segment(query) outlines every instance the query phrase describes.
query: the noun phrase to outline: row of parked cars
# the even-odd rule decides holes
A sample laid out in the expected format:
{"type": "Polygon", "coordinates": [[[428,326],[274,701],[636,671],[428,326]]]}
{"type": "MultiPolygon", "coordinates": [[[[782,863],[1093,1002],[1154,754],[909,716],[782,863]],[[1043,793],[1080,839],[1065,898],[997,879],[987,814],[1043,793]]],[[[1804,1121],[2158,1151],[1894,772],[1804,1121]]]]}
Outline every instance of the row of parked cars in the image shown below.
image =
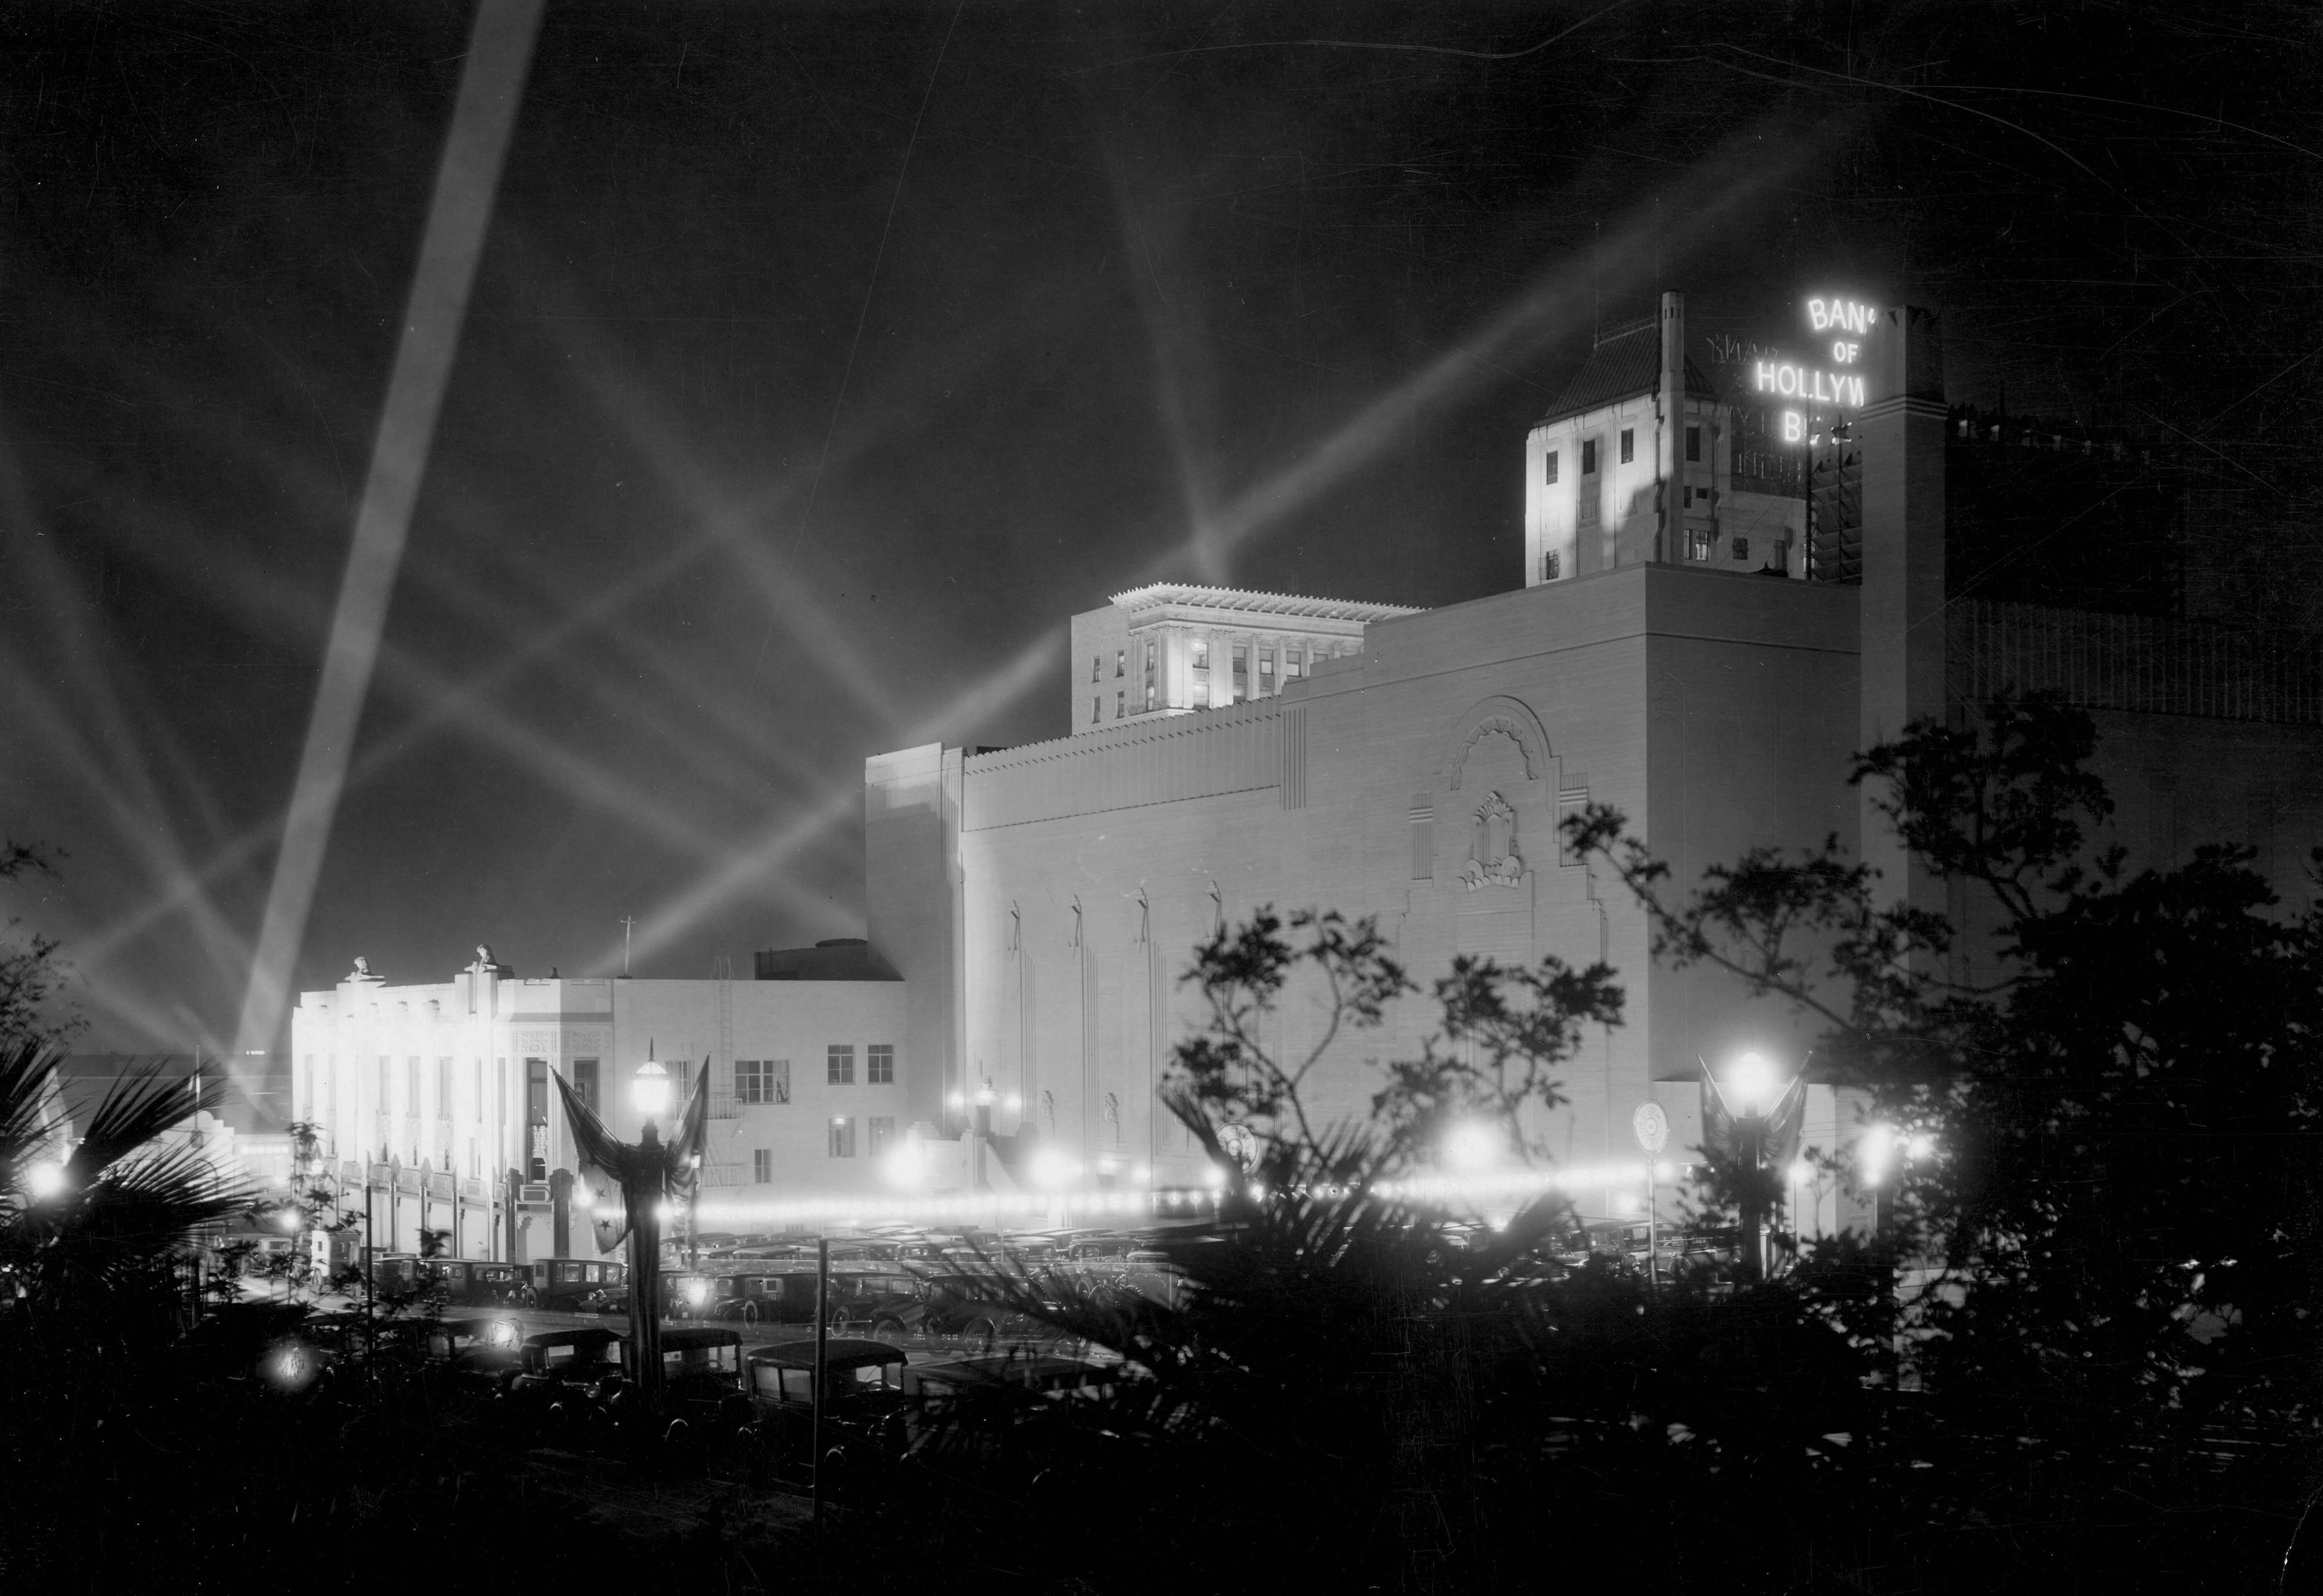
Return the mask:
{"type": "MultiPolygon", "coordinates": [[[[978,1283],[999,1271],[1027,1280],[1058,1277],[1106,1286],[1153,1277],[1167,1270],[1162,1255],[1131,1234],[1086,1231],[1011,1234],[908,1233],[834,1242],[829,1317],[834,1328],[913,1335],[930,1315],[947,1327],[938,1332],[988,1340],[1015,1334],[1003,1304],[978,1283]]],[[[775,1237],[702,1238],[695,1267],[669,1267],[660,1278],[663,1316],[748,1325],[812,1324],[815,1316],[815,1243],[775,1237]]],[[[382,1292],[414,1294],[444,1307],[518,1307],[583,1313],[627,1311],[627,1265],[616,1261],[557,1258],[513,1262],[389,1254],[372,1263],[382,1292]]]]}
{"type": "Polygon", "coordinates": [[[648,1415],[638,1396],[634,1344],[608,1325],[525,1333],[513,1319],[482,1313],[379,1318],[253,1301],[213,1314],[179,1344],[177,1376],[189,1387],[214,1381],[290,1397],[325,1397],[382,1374],[412,1381],[453,1410],[481,1417],[521,1442],[569,1446],[659,1446],[785,1466],[809,1460],[820,1368],[823,1451],[840,1450],[847,1463],[895,1461],[947,1431],[960,1405],[1101,1394],[1118,1375],[1118,1368],[1020,1346],[982,1353],[914,1355],[890,1342],[862,1336],[826,1336],[819,1361],[813,1337],[748,1347],[739,1328],[704,1324],[667,1324],[660,1329],[665,1398],[660,1412],[648,1415]]]}

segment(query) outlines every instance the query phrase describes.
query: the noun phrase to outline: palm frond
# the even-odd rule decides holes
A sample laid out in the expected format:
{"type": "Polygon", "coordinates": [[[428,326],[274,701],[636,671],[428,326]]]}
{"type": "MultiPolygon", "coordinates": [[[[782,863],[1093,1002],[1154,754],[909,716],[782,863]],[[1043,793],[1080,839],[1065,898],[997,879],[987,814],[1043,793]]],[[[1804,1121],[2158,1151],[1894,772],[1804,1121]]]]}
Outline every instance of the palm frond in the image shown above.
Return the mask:
{"type": "Polygon", "coordinates": [[[106,1093],[98,1105],[66,1169],[69,1183],[84,1188],[112,1164],[154,1141],[197,1112],[215,1112],[224,1101],[225,1082],[216,1076],[202,1081],[198,1087],[165,1078],[159,1062],[124,1075],[106,1093]]]}
{"type": "Polygon", "coordinates": [[[0,1169],[16,1169],[39,1149],[46,1133],[43,1110],[51,1092],[60,1048],[52,1041],[24,1036],[0,1043],[0,1169]]]}

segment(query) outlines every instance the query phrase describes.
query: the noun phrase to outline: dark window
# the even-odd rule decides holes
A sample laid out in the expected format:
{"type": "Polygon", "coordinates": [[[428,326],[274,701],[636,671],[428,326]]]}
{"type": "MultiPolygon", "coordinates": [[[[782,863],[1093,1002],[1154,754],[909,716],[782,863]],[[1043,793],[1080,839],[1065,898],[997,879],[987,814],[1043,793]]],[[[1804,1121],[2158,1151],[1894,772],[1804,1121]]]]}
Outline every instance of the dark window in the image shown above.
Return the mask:
{"type": "Polygon", "coordinates": [[[599,1087],[599,1060],[592,1059],[576,1059],[573,1066],[573,1083],[575,1095],[584,1105],[595,1110],[600,1105],[599,1087]]]}
{"type": "Polygon", "coordinates": [[[529,1058],[525,1060],[528,1086],[528,1131],[524,1155],[528,1179],[537,1181],[547,1179],[548,1067],[544,1059],[529,1058]]]}
{"type": "Polygon", "coordinates": [[[1239,645],[1233,647],[1231,668],[1233,677],[1239,687],[1247,678],[1249,648],[1239,645]]]}
{"type": "Polygon", "coordinates": [[[772,1154],[770,1150],[759,1149],[753,1151],[753,1165],[755,1184],[771,1184],[773,1172],[772,1154]]]}
{"type": "Polygon", "coordinates": [[[1597,447],[1595,439],[1583,440],[1581,446],[1581,471],[1584,475],[1593,474],[1597,470],[1597,447]]]}
{"type": "Polygon", "coordinates": [[[854,1084],[854,1049],[852,1044],[831,1044],[827,1050],[827,1084],[854,1084]]]}
{"type": "Polygon", "coordinates": [[[1553,548],[1543,551],[1541,562],[1541,580],[1552,581],[1559,578],[1561,573],[1560,552],[1553,548]]]}
{"type": "Polygon", "coordinates": [[[1092,703],[1092,723],[1101,720],[1101,698],[1093,695],[1092,703]]]}
{"type": "Polygon", "coordinates": [[[1737,536],[1732,540],[1732,557],[1736,560],[1745,560],[1749,558],[1749,541],[1747,537],[1737,536]]]}
{"type": "Polygon", "coordinates": [[[1091,681],[1095,683],[1101,679],[1101,656],[1093,656],[1091,681]]]}
{"type": "Polygon", "coordinates": [[[868,1155],[876,1159],[886,1151],[894,1136],[895,1121],[893,1116],[872,1116],[868,1121],[868,1155]]]}
{"type": "Polygon", "coordinates": [[[1209,645],[1207,639],[1194,639],[1191,646],[1191,667],[1197,671],[1207,671],[1209,667],[1209,645]]]}
{"type": "Polygon", "coordinates": [[[789,1061],[785,1059],[757,1060],[736,1060],[736,1096],[739,1102],[747,1105],[785,1105],[790,1101],[789,1061]]]}
{"type": "Polygon", "coordinates": [[[1558,482],[1559,472],[1559,452],[1554,449],[1547,451],[1545,457],[1545,472],[1544,482],[1546,485],[1554,485],[1558,482]]]}
{"type": "Polygon", "coordinates": [[[855,1125],[851,1119],[842,1117],[832,1120],[830,1127],[829,1156],[832,1158],[853,1158],[856,1154],[855,1125]]]}
{"type": "Polygon", "coordinates": [[[1116,650],[1116,677],[1123,677],[1125,674],[1125,665],[1126,656],[1125,650],[1116,650]]]}
{"type": "Polygon", "coordinates": [[[1125,691],[1116,691],[1116,719],[1123,718],[1125,714],[1126,695],[1125,691]]]}
{"type": "Polygon", "coordinates": [[[1625,463],[1632,463],[1634,456],[1634,429],[1625,428],[1620,432],[1620,462],[1625,463]]]}
{"type": "Polygon", "coordinates": [[[1701,428],[1697,426],[1688,426],[1685,430],[1685,460],[1697,463],[1701,460],[1701,428]]]}
{"type": "Polygon", "coordinates": [[[895,1078],[895,1050],[892,1044],[870,1044],[868,1049],[866,1076],[867,1083],[872,1085],[893,1085],[895,1078]]]}

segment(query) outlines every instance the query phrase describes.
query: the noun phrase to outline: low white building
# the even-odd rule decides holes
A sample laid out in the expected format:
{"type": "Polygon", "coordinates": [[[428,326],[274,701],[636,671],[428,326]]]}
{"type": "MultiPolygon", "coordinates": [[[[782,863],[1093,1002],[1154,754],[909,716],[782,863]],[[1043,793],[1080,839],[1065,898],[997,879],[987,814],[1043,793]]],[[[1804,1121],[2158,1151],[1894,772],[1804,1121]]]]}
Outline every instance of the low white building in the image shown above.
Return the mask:
{"type": "MultiPolygon", "coordinates": [[[[857,941],[760,957],[763,979],[522,978],[479,949],[476,960],[445,981],[393,986],[363,961],[333,989],[304,993],[291,1025],[297,1118],[316,1125],[346,1208],[367,1206],[375,1245],[386,1252],[418,1252],[421,1228],[451,1231],[459,1256],[525,1259],[594,1253],[588,1225],[575,1222],[571,1136],[549,1077],[560,1074],[627,1141],[643,1129],[629,1086],[650,1054],[681,1084],[710,1067],[710,1123],[702,1183],[706,1192],[765,1200],[869,1197],[889,1191],[890,1154],[910,1128],[904,1105],[911,1070],[904,986],[857,941]]],[[[922,1186],[956,1165],[926,1155],[914,1160],[922,1186]]]]}

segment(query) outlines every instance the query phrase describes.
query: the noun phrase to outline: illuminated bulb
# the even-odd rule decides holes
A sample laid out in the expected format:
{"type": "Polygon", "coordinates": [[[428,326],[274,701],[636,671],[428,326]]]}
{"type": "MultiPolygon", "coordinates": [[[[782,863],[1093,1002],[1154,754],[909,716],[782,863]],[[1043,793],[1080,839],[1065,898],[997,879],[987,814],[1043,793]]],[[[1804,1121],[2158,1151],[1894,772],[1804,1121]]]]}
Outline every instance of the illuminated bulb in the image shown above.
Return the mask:
{"type": "Polygon", "coordinates": [[[1736,1113],[1748,1116],[1763,1114],[1771,1105],[1775,1078],[1773,1069],[1760,1054],[1752,1051],[1743,1053],[1730,1065],[1726,1085],[1736,1113]]]}
{"type": "Polygon", "coordinates": [[[1479,1173],[1491,1168],[1499,1161],[1502,1151],[1502,1139],[1493,1128],[1479,1122],[1464,1121],[1455,1125],[1446,1132],[1442,1143],[1442,1155],[1448,1167],[1464,1173],[1479,1173]]]}
{"type": "Polygon", "coordinates": [[[1884,1124],[1875,1124],[1866,1128],[1860,1141],[1859,1153],[1862,1179],[1867,1186],[1876,1186],[1885,1179],[1895,1148],[1896,1132],[1893,1126],[1884,1124]]]}
{"type": "Polygon", "coordinates": [[[66,1174],[63,1165],[51,1160],[32,1164],[25,1171],[24,1179],[25,1188],[35,1199],[44,1199],[63,1191],[66,1182],[66,1174]]]}

